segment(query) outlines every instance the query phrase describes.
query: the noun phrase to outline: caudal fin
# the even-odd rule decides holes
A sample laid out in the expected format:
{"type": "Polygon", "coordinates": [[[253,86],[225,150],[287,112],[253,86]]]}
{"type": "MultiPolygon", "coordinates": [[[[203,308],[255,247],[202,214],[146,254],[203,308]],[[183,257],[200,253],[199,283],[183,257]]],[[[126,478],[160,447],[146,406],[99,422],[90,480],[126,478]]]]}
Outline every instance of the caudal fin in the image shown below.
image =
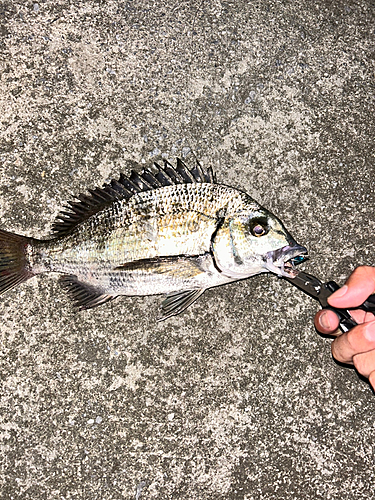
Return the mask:
{"type": "Polygon", "coordinates": [[[27,251],[32,240],[29,238],[1,230],[0,231],[0,295],[8,290],[34,276],[27,258],[27,251]]]}

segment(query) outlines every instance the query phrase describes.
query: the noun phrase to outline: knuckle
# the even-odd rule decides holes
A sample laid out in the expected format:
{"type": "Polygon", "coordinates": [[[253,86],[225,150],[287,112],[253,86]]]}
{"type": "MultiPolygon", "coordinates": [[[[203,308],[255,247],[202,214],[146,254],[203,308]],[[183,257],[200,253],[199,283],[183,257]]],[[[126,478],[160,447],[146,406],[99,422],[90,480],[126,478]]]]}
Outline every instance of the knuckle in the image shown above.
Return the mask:
{"type": "Polygon", "coordinates": [[[331,351],[333,358],[337,359],[336,354],[336,343],[333,341],[331,344],[331,351]]]}
{"type": "Polygon", "coordinates": [[[357,282],[357,280],[370,279],[370,280],[375,278],[375,268],[371,266],[358,266],[352,273],[350,277],[353,277],[357,282]]]}
{"type": "Polygon", "coordinates": [[[356,278],[362,276],[364,273],[364,266],[359,266],[351,273],[350,277],[352,278],[356,278]]]}
{"type": "Polygon", "coordinates": [[[333,358],[340,362],[344,362],[345,361],[341,354],[340,350],[338,346],[337,339],[331,343],[331,351],[333,358]]]}
{"type": "Polygon", "coordinates": [[[346,339],[347,347],[352,351],[356,351],[356,345],[357,331],[354,329],[350,329],[346,334],[346,339]]]}
{"type": "Polygon", "coordinates": [[[372,371],[369,375],[369,381],[373,389],[375,390],[375,371],[372,371]]]}
{"type": "Polygon", "coordinates": [[[359,266],[353,271],[352,275],[360,275],[367,274],[371,268],[370,266],[359,266]]]}
{"type": "Polygon", "coordinates": [[[332,355],[335,360],[342,363],[349,364],[353,364],[353,357],[356,353],[352,345],[348,340],[349,332],[341,335],[332,342],[331,347],[332,355]]]}
{"type": "Polygon", "coordinates": [[[369,373],[369,372],[366,360],[366,356],[362,355],[355,355],[353,358],[353,364],[356,370],[362,375],[368,377],[369,373]]]}

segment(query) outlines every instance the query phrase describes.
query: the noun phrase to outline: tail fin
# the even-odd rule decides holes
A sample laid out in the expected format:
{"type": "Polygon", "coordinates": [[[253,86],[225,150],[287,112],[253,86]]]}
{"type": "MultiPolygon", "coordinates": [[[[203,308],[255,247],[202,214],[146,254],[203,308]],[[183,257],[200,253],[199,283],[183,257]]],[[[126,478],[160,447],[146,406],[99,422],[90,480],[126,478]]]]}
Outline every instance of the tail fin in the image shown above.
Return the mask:
{"type": "Polygon", "coordinates": [[[27,257],[27,250],[33,239],[0,230],[0,294],[1,294],[19,284],[34,276],[27,257]]]}

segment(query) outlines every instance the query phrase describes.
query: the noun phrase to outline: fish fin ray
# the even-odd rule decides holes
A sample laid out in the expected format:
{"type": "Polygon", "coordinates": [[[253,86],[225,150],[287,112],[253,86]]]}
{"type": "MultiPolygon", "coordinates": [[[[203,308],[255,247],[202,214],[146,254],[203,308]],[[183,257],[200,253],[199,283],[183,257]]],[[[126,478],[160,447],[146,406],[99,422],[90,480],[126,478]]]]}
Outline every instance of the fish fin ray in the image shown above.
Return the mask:
{"type": "Polygon", "coordinates": [[[207,169],[206,177],[206,181],[213,184],[217,183],[216,175],[211,166],[207,169]]]}
{"type": "Polygon", "coordinates": [[[98,306],[115,298],[116,296],[104,293],[99,289],[89,284],[79,281],[76,275],[64,275],[59,278],[59,282],[68,293],[75,305],[80,310],[86,310],[98,306]]]}
{"type": "Polygon", "coordinates": [[[157,321],[163,321],[168,318],[172,316],[180,314],[194,302],[204,293],[205,289],[194,289],[192,290],[186,290],[177,292],[173,292],[167,295],[161,304],[160,308],[164,314],[157,321]]]}
{"type": "Polygon", "coordinates": [[[182,278],[190,278],[199,275],[204,271],[201,266],[204,259],[207,254],[201,254],[203,255],[191,256],[182,255],[176,256],[158,257],[135,260],[124,263],[113,270],[131,273],[138,273],[136,272],[170,276],[182,278]]]}
{"type": "MultiPolygon", "coordinates": [[[[166,172],[162,169],[160,169],[156,174],[155,176],[159,182],[160,182],[163,187],[173,185],[173,179],[170,178],[167,172],[166,172]]],[[[154,165],[157,166],[157,164],[154,165]]]]}
{"type": "Polygon", "coordinates": [[[144,176],[144,171],[143,171],[139,174],[133,170],[131,173],[130,180],[139,188],[139,192],[145,191],[154,189],[153,188],[153,186],[148,182],[144,176]]]}
{"type": "Polygon", "coordinates": [[[164,186],[158,180],[155,176],[152,171],[148,169],[144,169],[142,173],[142,178],[149,184],[152,189],[157,189],[164,186]]]}
{"type": "MultiPolygon", "coordinates": [[[[126,271],[130,272],[135,271],[147,271],[148,269],[157,268],[162,264],[165,259],[162,257],[155,257],[149,258],[142,259],[126,262],[118,266],[113,270],[118,271],[126,271]]],[[[170,261],[176,257],[168,257],[167,259],[170,261]]]]}
{"type": "Polygon", "coordinates": [[[196,183],[196,180],[194,176],[191,171],[187,168],[186,164],[179,158],[177,160],[177,167],[176,169],[180,176],[183,178],[185,183],[196,183]]]}
{"type": "MultiPolygon", "coordinates": [[[[174,185],[185,183],[184,178],[179,174],[178,170],[173,167],[169,162],[165,160],[164,162],[164,166],[163,170],[169,177],[174,185]]],[[[179,163],[179,158],[177,161],[177,166],[179,163]]]]}
{"type": "Polygon", "coordinates": [[[35,275],[30,267],[26,254],[26,247],[32,243],[32,239],[9,232],[0,230],[0,295],[35,275]]]}
{"type": "Polygon", "coordinates": [[[207,182],[206,177],[206,175],[201,166],[198,162],[197,162],[196,166],[192,169],[191,168],[191,172],[196,180],[196,182],[201,183],[207,182]]]}
{"type": "Polygon", "coordinates": [[[138,193],[159,188],[178,184],[197,183],[205,182],[214,184],[216,180],[211,167],[205,169],[198,163],[194,168],[189,169],[183,161],[178,158],[176,168],[165,159],[162,167],[156,163],[153,164],[157,172],[153,173],[150,169],[145,169],[139,173],[132,170],[129,178],[121,173],[119,180],[112,180],[101,188],[88,189],[88,193],[82,193],[78,195],[74,201],[70,201],[67,205],[57,216],[52,226],[52,232],[54,236],[60,237],[69,234],[77,225],[86,220],[106,207],[119,200],[128,200],[134,195],[138,193]]]}

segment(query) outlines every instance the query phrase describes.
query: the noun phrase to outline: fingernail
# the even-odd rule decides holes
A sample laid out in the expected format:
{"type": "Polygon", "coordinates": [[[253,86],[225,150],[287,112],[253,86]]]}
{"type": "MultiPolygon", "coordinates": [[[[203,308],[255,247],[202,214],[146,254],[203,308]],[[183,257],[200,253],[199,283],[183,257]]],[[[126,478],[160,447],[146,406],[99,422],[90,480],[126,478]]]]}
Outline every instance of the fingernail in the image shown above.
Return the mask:
{"type": "Polygon", "coordinates": [[[365,330],[364,335],[366,339],[372,342],[375,342],[375,320],[367,325],[365,330]]]}
{"type": "Polygon", "coordinates": [[[323,312],[319,317],[319,324],[320,324],[322,328],[329,330],[331,329],[331,324],[329,320],[329,315],[327,312],[323,312]]]}
{"type": "Polygon", "coordinates": [[[349,286],[345,285],[343,286],[332,294],[330,297],[331,299],[334,298],[340,298],[344,296],[347,292],[348,291],[348,287],[349,286]]]}

